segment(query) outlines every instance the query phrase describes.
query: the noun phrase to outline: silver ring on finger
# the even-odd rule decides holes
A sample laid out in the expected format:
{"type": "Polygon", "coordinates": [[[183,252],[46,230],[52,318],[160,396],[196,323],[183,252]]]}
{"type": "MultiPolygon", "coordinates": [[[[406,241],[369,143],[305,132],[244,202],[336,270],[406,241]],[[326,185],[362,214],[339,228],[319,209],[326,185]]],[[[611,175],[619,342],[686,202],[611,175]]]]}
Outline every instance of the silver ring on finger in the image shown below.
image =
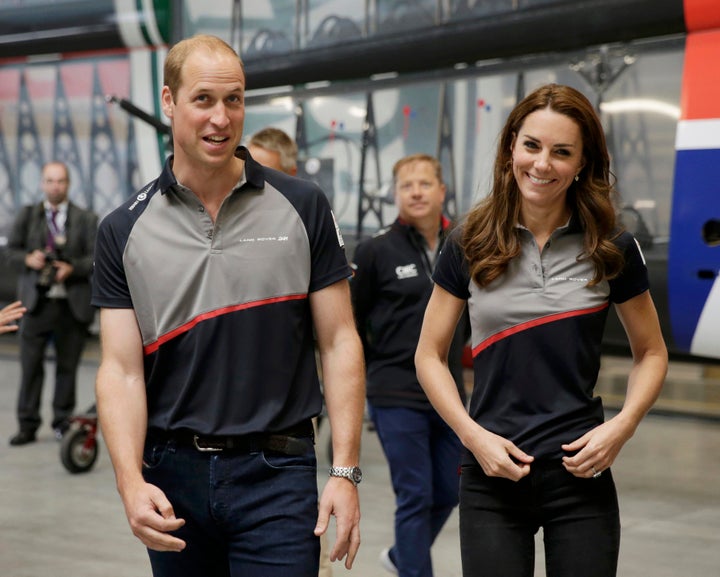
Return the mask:
{"type": "Polygon", "coordinates": [[[597,478],[601,476],[602,475],[602,471],[597,471],[595,467],[593,466],[591,466],[592,473],[592,477],[595,478],[597,478]]]}

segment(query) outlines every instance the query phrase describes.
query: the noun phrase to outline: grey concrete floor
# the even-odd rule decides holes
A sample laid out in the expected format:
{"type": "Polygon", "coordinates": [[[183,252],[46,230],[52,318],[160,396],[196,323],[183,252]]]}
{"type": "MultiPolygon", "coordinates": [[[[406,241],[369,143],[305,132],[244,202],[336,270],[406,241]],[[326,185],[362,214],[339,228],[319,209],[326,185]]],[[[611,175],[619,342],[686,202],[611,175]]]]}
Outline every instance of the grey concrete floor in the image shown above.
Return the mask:
{"type": "MultiPolygon", "coordinates": [[[[3,338],[0,348],[0,555],[0,577],[141,577],[151,575],[144,547],[130,533],[119,497],[115,490],[112,470],[104,444],[100,443],[100,456],[94,468],[84,475],[71,475],[61,466],[58,445],[47,426],[40,430],[38,442],[21,448],[9,447],[7,441],[16,429],[14,409],[19,374],[17,360],[12,351],[12,339],[3,338]]],[[[623,577],[704,577],[720,575],[720,421],[650,415],[622,452],[614,468],[621,503],[623,535],[619,575],[623,577]]],[[[374,432],[364,431],[362,461],[364,480],[360,486],[362,546],[352,572],[334,564],[334,576],[377,577],[385,574],[376,561],[382,548],[392,543],[394,502],[386,464],[374,432]]],[[[432,549],[436,576],[457,577],[461,575],[458,541],[458,518],[454,513],[432,549]]],[[[98,362],[91,349],[79,370],[78,411],[93,404],[93,381],[98,362]]],[[[325,477],[329,432],[326,426],[320,433],[318,449],[321,472],[318,476],[321,487],[325,477]]],[[[540,534],[536,577],[545,576],[540,534]]],[[[44,397],[44,415],[49,418],[49,386],[44,397]]]]}

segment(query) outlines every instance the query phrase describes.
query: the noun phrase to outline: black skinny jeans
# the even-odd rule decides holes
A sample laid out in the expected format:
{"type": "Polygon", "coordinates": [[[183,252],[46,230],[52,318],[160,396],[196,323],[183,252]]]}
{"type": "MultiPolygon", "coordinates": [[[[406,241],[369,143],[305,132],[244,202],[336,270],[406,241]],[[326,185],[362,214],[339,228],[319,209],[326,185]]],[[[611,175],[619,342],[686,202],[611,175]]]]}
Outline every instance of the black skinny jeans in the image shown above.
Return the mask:
{"type": "Polygon", "coordinates": [[[547,577],[612,577],[616,575],[619,550],[620,528],[617,494],[610,470],[605,470],[599,478],[580,479],[567,472],[559,461],[532,463],[530,474],[518,482],[486,476],[479,465],[463,466],[460,484],[460,532],[463,577],[533,577],[535,561],[535,535],[539,528],[543,528],[547,577]]]}

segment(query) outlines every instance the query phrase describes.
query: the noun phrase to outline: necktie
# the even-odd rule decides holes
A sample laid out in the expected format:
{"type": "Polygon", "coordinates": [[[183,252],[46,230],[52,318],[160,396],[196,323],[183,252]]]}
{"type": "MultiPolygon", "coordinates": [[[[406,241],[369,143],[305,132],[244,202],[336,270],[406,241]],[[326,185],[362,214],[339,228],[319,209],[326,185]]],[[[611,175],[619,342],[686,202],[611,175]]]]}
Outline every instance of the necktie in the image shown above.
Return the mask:
{"type": "Polygon", "coordinates": [[[52,208],[51,210],[50,223],[49,221],[48,231],[47,248],[52,251],[56,248],[55,243],[55,237],[58,232],[57,222],[58,208],[52,208]]]}

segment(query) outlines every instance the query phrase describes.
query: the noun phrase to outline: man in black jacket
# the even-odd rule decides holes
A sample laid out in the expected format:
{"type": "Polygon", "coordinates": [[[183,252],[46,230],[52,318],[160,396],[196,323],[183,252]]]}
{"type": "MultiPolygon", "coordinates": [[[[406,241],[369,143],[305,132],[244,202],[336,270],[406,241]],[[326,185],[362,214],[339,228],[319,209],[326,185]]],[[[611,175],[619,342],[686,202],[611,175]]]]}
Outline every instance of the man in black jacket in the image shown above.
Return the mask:
{"type": "MultiPolygon", "coordinates": [[[[450,223],[442,214],[446,189],[442,179],[441,165],[433,156],[416,154],[400,159],[393,168],[395,199],[399,215],[390,227],[358,245],[353,260],[354,275],[351,285],[357,323],[364,347],[367,369],[367,395],[370,413],[389,464],[396,501],[395,526],[395,544],[381,553],[380,561],[384,568],[401,576],[432,577],[431,545],[458,501],[458,473],[461,450],[460,442],[431,406],[416,377],[414,357],[426,306],[433,288],[431,275],[450,223]]],[[[461,358],[467,324],[461,323],[448,359],[461,395],[465,397],[462,376],[461,358]]]]}
{"type": "Polygon", "coordinates": [[[44,375],[44,357],[48,343],[52,339],[56,354],[56,371],[52,426],[59,439],[67,428],[69,418],[75,408],[76,376],[89,325],[94,318],[94,309],[90,303],[91,295],[90,280],[93,264],[93,254],[98,222],[98,216],[68,201],[69,173],[67,166],[60,162],[51,162],[42,167],[41,186],[45,197],[42,202],[24,207],[14,223],[8,243],[7,256],[10,266],[19,272],[18,297],[27,309],[19,329],[21,369],[22,373],[17,408],[19,432],[10,439],[10,445],[19,446],[34,442],[41,422],[40,404],[44,375]]]}

